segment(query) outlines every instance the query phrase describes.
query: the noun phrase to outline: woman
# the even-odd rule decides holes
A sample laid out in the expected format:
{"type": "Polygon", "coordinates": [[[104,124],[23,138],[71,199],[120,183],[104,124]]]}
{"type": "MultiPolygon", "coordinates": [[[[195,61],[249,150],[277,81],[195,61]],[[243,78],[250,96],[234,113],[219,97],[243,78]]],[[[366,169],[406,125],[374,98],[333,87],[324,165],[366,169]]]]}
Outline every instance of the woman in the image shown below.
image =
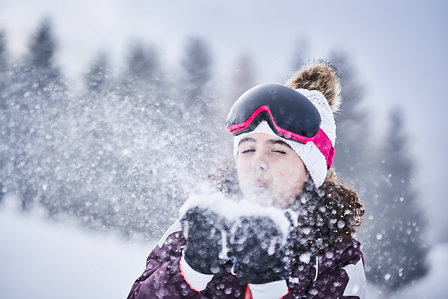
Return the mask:
{"type": "Polygon", "coordinates": [[[183,207],[180,222],[176,222],[161,239],[148,258],[145,271],[134,284],[128,298],[360,298],[364,298],[365,280],[363,260],[359,242],[351,237],[360,224],[364,209],[356,193],[337,182],[331,166],[333,161],[336,128],[333,113],[337,111],[340,104],[340,83],[334,69],[325,63],[318,63],[303,69],[283,86],[272,84],[257,86],[244,93],[235,103],[228,116],[226,129],[234,135],[234,151],[239,184],[245,200],[237,203],[224,200],[213,201],[190,201],[183,207]]]}

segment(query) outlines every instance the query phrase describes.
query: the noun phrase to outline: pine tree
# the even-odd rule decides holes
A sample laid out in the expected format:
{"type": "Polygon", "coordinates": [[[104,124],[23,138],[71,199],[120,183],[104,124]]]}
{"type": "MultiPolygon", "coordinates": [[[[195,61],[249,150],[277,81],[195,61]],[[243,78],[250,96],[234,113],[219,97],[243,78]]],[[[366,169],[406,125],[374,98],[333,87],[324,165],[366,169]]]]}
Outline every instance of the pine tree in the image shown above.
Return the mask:
{"type": "Polygon", "coordinates": [[[53,36],[51,22],[46,18],[41,24],[34,37],[31,41],[29,49],[30,49],[30,60],[31,64],[37,67],[46,68],[51,68],[53,65],[53,56],[54,58],[56,44],[53,36]]]}
{"type": "Polygon", "coordinates": [[[85,104],[79,107],[81,117],[77,120],[84,129],[85,135],[82,139],[84,144],[77,159],[86,163],[95,156],[95,167],[83,170],[84,177],[88,178],[88,185],[79,180],[81,192],[75,194],[80,205],[72,204],[72,209],[90,226],[104,226],[118,229],[127,237],[139,235],[145,238],[157,236],[174,221],[175,210],[179,207],[182,191],[178,177],[184,174],[177,161],[171,156],[175,154],[171,141],[176,134],[185,135],[178,120],[171,115],[179,114],[177,106],[171,104],[175,95],[167,92],[173,89],[164,88],[166,83],[162,75],[162,66],[155,48],[145,46],[139,42],[132,45],[125,60],[125,67],[118,82],[112,88],[108,88],[99,94],[88,92],[79,100],[85,104]],[[105,176],[111,182],[107,185],[102,182],[105,176]]]}
{"type": "Polygon", "coordinates": [[[6,39],[4,31],[0,31],[0,109],[7,109],[6,104],[7,106],[6,99],[6,90],[8,83],[8,66],[6,48],[6,39]]]}
{"type": "Polygon", "coordinates": [[[21,200],[23,210],[28,210],[36,200],[43,202],[49,200],[43,194],[42,186],[55,175],[54,169],[58,164],[59,157],[51,155],[60,139],[65,135],[56,127],[64,109],[64,104],[66,97],[66,89],[60,71],[54,64],[54,56],[56,52],[56,41],[53,35],[53,30],[49,19],[44,19],[30,40],[28,54],[16,65],[11,70],[11,83],[9,87],[8,100],[12,102],[10,114],[14,116],[11,124],[15,133],[11,147],[14,154],[11,160],[13,171],[11,175],[12,189],[22,195],[21,200]]]}
{"type": "MultiPolygon", "coordinates": [[[[403,137],[394,133],[387,134],[394,139],[388,140],[389,148],[385,151],[389,157],[385,159],[381,155],[382,151],[377,144],[370,144],[370,137],[369,115],[363,102],[363,87],[355,80],[356,75],[348,63],[347,58],[341,53],[332,54],[331,62],[336,66],[342,85],[342,95],[343,101],[340,114],[336,114],[337,130],[335,168],[343,181],[354,187],[360,196],[365,206],[366,212],[361,230],[358,237],[362,242],[366,265],[366,272],[368,280],[388,289],[396,289],[425,272],[422,263],[422,255],[418,248],[413,248],[415,242],[421,242],[421,236],[416,237],[421,228],[419,220],[409,221],[416,212],[411,204],[415,195],[410,191],[400,191],[395,188],[402,188],[404,183],[409,184],[410,170],[406,160],[399,162],[399,157],[404,155],[403,137]],[[406,192],[408,198],[405,204],[401,202],[406,196],[397,196],[402,192],[406,192]],[[389,160],[385,166],[389,169],[383,169],[380,160],[389,160]],[[408,207],[400,211],[399,205],[404,206],[409,203],[408,207]],[[398,182],[394,182],[389,175],[393,176],[398,182]],[[397,239],[397,233],[402,233],[401,237],[397,239]],[[413,224],[419,227],[410,228],[413,224]],[[399,242],[394,244],[393,239],[399,242]],[[397,163],[394,167],[391,163],[397,163]],[[412,234],[406,233],[412,230],[412,234]]],[[[400,116],[393,116],[394,132],[401,129],[400,116]]]]}
{"type": "Polygon", "coordinates": [[[62,93],[66,90],[63,80],[62,75],[59,69],[55,64],[55,58],[57,43],[53,33],[53,26],[49,19],[44,19],[40,24],[36,31],[32,36],[29,45],[28,53],[23,62],[20,71],[23,77],[25,84],[29,84],[24,88],[33,94],[44,100],[60,100],[60,93],[62,93]]]}
{"type": "MultiPolygon", "coordinates": [[[[167,99],[169,96],[169,89],[167,80],[162,67],[159,52],[155,46],[151,45],[145,45],[141,42],[137,41],[130,46],[126,60],[126,66],[124,71],[121,75],[120,91],[121,97],[125,100],[132,101],[134,105],[138,107],[142,113],[149,113],[149,111],[161,111],[168,112],[172,107],[167,99]]],[[[159,119],[161,127],[164,123],[163,120],[159,119]]]]}
{"type": "Polygon", "coordinates": [[[0,74],[1,74],[5,73],[7,64],[6,49],[6,39],[4,31],[1,31],[0,29],[0,74]]]}
{"type": "Polygon", "coordinates": [[[181,75],[178,83],[178,95],[175,97],[179,107],[181,107],[181,117],[179,120],[180,128],[175,134],[174,147],[182,150],[176,155],[182,163],[182,167],[186,169],[191,175],[193,186],[197,185],[198,177],[202,178],[208,173],[213,172],[213,170],[221,160],[223,155],[222,153],[226,147],[223,143],[226,132],[223,128],[225,119],[222,113],[221,106],[217,102],[219,96],[214,88],[212,78],[213,73],[212,62],[212,55],[206,43],[197,37],[187,40],[181,63],[181,75]]]}
{"type": "Polygon", "coordinates": [[[190,112],[194,114],[194,118],[190,121],[194,121],[197,116],[207,112],[210,108],[210,101],[212,100],[210,96],[205,94],[209,82],[211,78],[211,56],[208,48],[205,42],[198,38],[190,38],[187,42],[184,52],[184,56],[182,62],[182,71],[183,77],[181,80],[181,92],[183,95],[182,99],[185,101],[185,107],[188,107],[190,112]]]}
{"type": "Polygon", "coordinates": [[[96,59],[93,62],[89,69],[84,78],[86,88],[89,92],[96,93],[102,93],[112,86],[110,86],[111,77],[109,63],[106,53],[100,53],[96,59]]]}
{"type": "Polygon", "coordinates": [[[359,192],[363,198],[368,184],[366,179],[368,176],[367,171],[369,168],[369,142],[370,129],[368,115],[367,111],[363,107],[363,88],[357,80],[354,68],[351,66],[345,54],[341,52],[334,52],[330,57],[330,61],[336,68],[341,81],[342,89],[342,97],[343,101],[341,106],[340,113],[336,114],[337,132],[337,136],[335,148],[336,152],[334,164],[334,167],[343,180],[347,182],[359,192]]]}
{"type": "Polygon", "coordinates": [[[155,82],[157,81],[160,74],[160,65],[158,52],[154,46],[149,46],[145,47],[142,43],[139,42],[132,45],[130,49],[129,54],[127,65],[128,68],[127,73],[131,80],[146,81],[146,83],[155,82]]]}
{"type": "Polygon", "coordinates": [[[407,138],[404,130],[403,117],[399,109],[394,109],[390,115],[390,124],[384,150],[384,159],[382,165],[382,179],[378,198],[371,207],[374,225],[370,227],[370,237],[376,239],[364,252],[369,258],[368,268],[370,268],[367,273],[369,280],[384,287],[389,290],[394,290],[424,275],[427,270],[425,259],[427,251],[423,238],[425,223],[423,217],[422,209],[417,205],[418,196],[414,188],[413,171],[414,166],[407,149],[408,145],[407,138]]]}
{"type": "Polygon", "coordinates": [[[25,60],[24,71],[27,75],[27,79],[31,81],[37,94],[44,94],[47,98],[51,98],[51,94],[59,91],[64,88],[62,81],[62,77],[59,69],[55,66],[56,42],[53,32],[53,28],[49,19],[44,19],[41,23],[31,39],[29,46],[28,56],[25,60]]]}
{"type": "Polygon", "coordinates": [[[9,144],[9,137],[10,133],[7,125],[9,121],[10,116],[8,110],[6,89],[8,85],[7,62],[6,46],[6,42],[5,33],[2,31],[0,31],[0,124],[1,122],[0,138],[2,145],[0,148],[0,202],[1,204],[4,194],[5,194],[3,186],[3,175],[5,171],[4,168],[8,162],[9,158],[8,148],[9,144]]]}
{"type": "Polygon", "coordinates": [[[292,71],[295,72],[302,68],[306,63],[309,58],[309,45],[308,40],[304,39],[305,38],[301,38],[296,40],[293,51],[293,56],[291,65],[292,67],[292,71]]]}
{"type": "Polygon", "coordinates": [[[224,111],[223,115],[226,115],[238,97],[242,95],[246,91],[250,88],[254,86],[256,81],[256,73],[253,61],[250,55],[244,53],[238,57],[238,58],[231,82],[231,87],[230,85],[229,91],[226,95],[226,98],[222,106],[223,111],[224,111]]]}

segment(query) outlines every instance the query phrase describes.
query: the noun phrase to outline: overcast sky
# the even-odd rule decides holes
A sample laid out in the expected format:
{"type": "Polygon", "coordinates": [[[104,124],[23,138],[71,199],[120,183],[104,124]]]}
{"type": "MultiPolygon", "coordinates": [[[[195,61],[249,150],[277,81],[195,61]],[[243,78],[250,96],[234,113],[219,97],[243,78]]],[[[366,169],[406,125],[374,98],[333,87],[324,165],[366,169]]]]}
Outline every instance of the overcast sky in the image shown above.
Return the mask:
{"type": "Polygon", "coordinates": [[[50,17],[59,43],[57,61],[69,78],[78,78],[99,51],[107,51],[116,64],[122,61],[129,42],[139,39],[158,46],[167,62],[176,63],[187,37],[198,36],[207,40],[213,54],[215,67],[223,74],[232,74],[237,58],[242,53],[250,53],[254,60],[259,82],[282,82],[289,71],[294,45],[299,38],[309,40],[310,56],[314,58],[326,57],[333,49],[342,49],[349,55],[358,75],[358,79],[364,84],[373,119],[378,119],[372,125],[373,129],[382,130],[387,109],[394,105],[400,105],[405,113],[410,140],[409,149],[419,166],[418,178],[421,183],[417,188],[431,221],[437,225],[434,235],[448,230],[445,212],[439,205],[448,206],[445,193],[448,139],[447,96],[445,92],[448,75],[448,1],[388,1],[359,1],[239,0],[166,0],[162,1],[140,0],[72,0],[68,1],[48,0],[0,0],[0,29],[6,32],[9,52],[17,58],[25,52],[30,36],[34,32],[44,16],[50,17]]]}

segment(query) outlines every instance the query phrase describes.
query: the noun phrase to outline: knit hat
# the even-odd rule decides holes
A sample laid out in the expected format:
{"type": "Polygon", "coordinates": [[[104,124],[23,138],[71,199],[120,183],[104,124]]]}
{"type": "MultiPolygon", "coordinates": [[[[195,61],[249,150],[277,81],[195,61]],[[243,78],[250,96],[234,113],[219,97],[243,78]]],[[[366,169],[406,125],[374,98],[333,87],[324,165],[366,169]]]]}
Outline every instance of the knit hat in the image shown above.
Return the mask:
{"type": "MultiPolygon", "coordinates": [[[[332,67],[324,63],[318,63],[302,69],[298,74],[288,81],[285,85],[296,90],[310,100],[312,104],[316,107],[321,117],[321,128],[328,137],[334,148],[336,137],[336,127],[333,112],[338,110],[341,100],[339,96],[340,90],[340,83],[335,71],[332,67]]],[[[237,159],[239,141],[253,133],[263,133],[271,135],[281,139],[293,149],[301,159],[309,173],[316,187],[320,187],[325,180],[328,171],[326,158],[313,142],[303,143],[280,137],[274,133],[269,125],[266,121],[262,121],[253,131],[234,136],[234,151],[235,159],[237,159]]],[[[330,166],[332,161],[329,161],[330,166]]]]}

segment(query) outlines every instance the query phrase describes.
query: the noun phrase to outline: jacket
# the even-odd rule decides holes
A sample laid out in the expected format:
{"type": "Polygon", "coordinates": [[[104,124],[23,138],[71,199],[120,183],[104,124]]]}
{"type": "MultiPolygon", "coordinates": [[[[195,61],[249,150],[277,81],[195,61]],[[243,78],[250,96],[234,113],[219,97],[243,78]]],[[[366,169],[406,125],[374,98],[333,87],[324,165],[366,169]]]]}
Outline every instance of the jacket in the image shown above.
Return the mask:
{"type": "MultiPolygon", "coordinates": [[[[258,299],[252,297],[250,287],[243,279],[228,273],[215,275],[204,290],[200,292],[194,290],[184,278],[180,264],[183,248],[186,242],[182,232],[181,225],[177,220],[168,230],[154,248],[147,259],[146,267],[143,273],[134,283],[127,299],[170,298],[190,298],[194,299],[207,298],[249,298],[258,299]]],[[[363,256],[360,247],[360,241],[350,238],[339,246],[321,256],[300,258],[293,266],[292,274],[286,281],[288,292],[281,298],[340,298],[363,299],[366,285],[363,256]]]]}

